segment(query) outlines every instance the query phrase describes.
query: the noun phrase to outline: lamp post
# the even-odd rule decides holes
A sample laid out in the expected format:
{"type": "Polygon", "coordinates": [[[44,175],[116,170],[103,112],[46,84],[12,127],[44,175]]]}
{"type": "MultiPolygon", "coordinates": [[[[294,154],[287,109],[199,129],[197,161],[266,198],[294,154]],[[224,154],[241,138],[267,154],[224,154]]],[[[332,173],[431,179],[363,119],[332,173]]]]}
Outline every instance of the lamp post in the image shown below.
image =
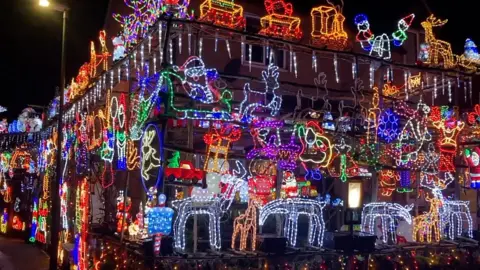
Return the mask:
{"type": "Polygon", "coordinates": [[[62,130],[64,96],[65,82],[65,63],[66,59],[65,55],[66,49],[66,25],[69,8],[66,6],[60,4],[52,3],[48,0],[39,0],[39,5],[46,8],[51,8],[63,14],[62,41],[61,64],[61,71],[60,76],[61,80],[60,85],[60,102],[57,119],[57,142],[56,169],[55,180],[51,188],[53,189],[52,196],[52,201],[51,212],[52,216],[51,233],[50,257],[49,270],[57,270],[57,265],[59,234],[59,225],[60,205],[59,190],[62,172],[61,169],[61,149],[63,137],[62,130]]]}

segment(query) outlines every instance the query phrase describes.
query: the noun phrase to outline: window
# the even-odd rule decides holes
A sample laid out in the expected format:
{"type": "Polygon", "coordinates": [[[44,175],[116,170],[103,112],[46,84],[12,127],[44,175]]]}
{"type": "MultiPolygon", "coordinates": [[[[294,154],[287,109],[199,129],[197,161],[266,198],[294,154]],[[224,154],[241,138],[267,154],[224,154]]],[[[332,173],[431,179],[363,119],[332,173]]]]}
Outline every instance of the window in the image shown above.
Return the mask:
{"type": "MultiPolygon", "coordinates": [[[[261,44],[263,40],[259,39],[250,37],[245,37],[245,43],[243,50],[243,54],[242,65],[249,65],[250,57],[250,46],[251,48],[251,56],[252,66],[263,67],[268,65],[271,59],[280,69],[287,69],[286,60],[286,51],[272,48],[268,49],[266,46],[260,45],[251,45],[246,43],[254,43],[261,44]]],[[[250,14],[245,14],[247,25],[246,30],[250,33],[258,33],[260,30],[260,19],[258,16],[250,14]]]]}

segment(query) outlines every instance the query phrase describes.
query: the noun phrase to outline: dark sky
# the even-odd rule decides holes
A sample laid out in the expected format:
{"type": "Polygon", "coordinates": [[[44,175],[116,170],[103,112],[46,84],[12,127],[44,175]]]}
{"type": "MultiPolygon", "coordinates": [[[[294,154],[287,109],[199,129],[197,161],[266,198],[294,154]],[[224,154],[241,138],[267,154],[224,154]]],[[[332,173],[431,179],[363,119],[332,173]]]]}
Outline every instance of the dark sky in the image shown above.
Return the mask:
{"type": "MultiPolygon", "coordinates": [[[[9,108],[9,112],[5,113],[1,117],[16,118],[18,114],[27,104],[46,105],[53,97],[55,86],[59,85],[61,41],[61,13],[43,9],[37,6],[38,0],[0,0],[0,21],[1,25],[0,50],[3,54],[0,60],[1,97],[0,104],[9,108]]],[[[454,1],[434,0],[404,0],[400,1],[380,0],[345,0],[344,7],[344,13],[346,17],[346,23],[349,28],[354,28],[353,21],[354,16],[359,13],[364,13],[368,15],[373,33],[391,32],[400,18],[410,13],[415,13],[417,17],[413,27],[421,28],[420,23],[429,13],[427,7],[440,18],[449,18],[448,24],[442,28],[436,30],[437,37],[451,42],[455,53],[462,53],[465,39],[469,37],[480,43],[480,32],[476,27],[474,20],[478,19],[477,10],[473,5],[474,0],[458,0],[454,1]]],[[[72,10],[68,24],[67,67],[67,83],[77,72],[80,65],[87,61],[89,56],[89,40],[97,40],[98,32],[103,26],[107,12],[108,0],[57,0],[70,6],[72,10]]],[[[297,12],[308,14],[312,6],[327,2],[322,0],[293,0],[292,2],[297,12]]]]}

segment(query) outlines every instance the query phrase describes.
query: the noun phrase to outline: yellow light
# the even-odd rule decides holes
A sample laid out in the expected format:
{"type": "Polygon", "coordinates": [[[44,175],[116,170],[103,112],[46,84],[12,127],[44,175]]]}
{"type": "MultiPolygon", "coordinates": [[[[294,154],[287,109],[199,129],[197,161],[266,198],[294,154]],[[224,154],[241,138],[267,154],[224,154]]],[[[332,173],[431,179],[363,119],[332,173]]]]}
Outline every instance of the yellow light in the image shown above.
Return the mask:
{"type": "Polygon", "coordinates": [[[287,3],[283,0],[265,0],[264,3],[268,14],[260,19],[261,26],[261,30],[259,34],[281,38],[293,39],[297,40],[302,38],[303,33],[300,27],[301,23],[301,18],[293,16],[293,7],[291,3],[287,3]]]}
{"type": "Polygon", "coordinates": [[[442,20],[435,18],[433,14],[424,21],[421,24],[425,31],[425,41],[428,45],[428,59],[424,62],[427,64],[436,66],[441,65],[446,69],[455,67],[456,63],[452,53],[451,44],[445,41],[441,40],[437,40],[434,34],[432,28],[442,26],[448,22],[448,20],[442,20]],[[439,60],[441,58],[442,62],[439,60]]]}
{"type": "Polygon", "coordinates": [[[358,208],[361,206],[362,194],[362,183],[360,182],[349,182],[348,185],[348,208],[358,208]]]}
{"type": "Polygon", "coordinates": [[[201,15],[199,20],[209,22],[221,26],[237,29],[242,29],[245,27],[246,21],[243,15],[243,8],[241,5],[235,4],[233,0],[207,0],[200,5],[200,9],[201,15]]]}
{"type": "Polygon", "coordinates": [[[40,0],[39,3],[40,6],[44,7],[48,7],[50,6],[50,2],[47,0],[40,0]]]}
{"type": "Polygon", "coordinates": [[[234,231],[232,235],[231,248],[235,249],[236,238],[240,232],[240,245],[239,250],[244,251],[247,247],[247,240],[249,235],[251,238],[251,247],[252,251],[256,251],[257,217],[257,208],[261,208],[262,202],[258,197],[252,196],[249,200],[247,209],[244,214],[239,215],[234,221],[234,231]]]}
{"type": "Polygon", "coordinates": [[[426,197],[426,201],[430,203],[430,208],[429,212],[427,212],[414,218],[413,223],[413,241],[414,241],[425,242],[425,234],[427,243],[432,243],[432,234],[435,233],[435,242],[440,242],[440,228],[439,217],[440,219],[439,209],[441,206],[441,200],[436,198],[432,198],[426,197]],[[418,238],[416,237],[418,233],[418,238]]]}
{"type": "Polygon", "coordinates": [[[343,27],[345,18],[341,12],[341,8],[332,6],[320,6],[311,10],[312,24],[312,31],[311,33],[313,45],[326,46],[331,49],[342,50],[346,48],[347,44],[348,36],[343,27]]]}

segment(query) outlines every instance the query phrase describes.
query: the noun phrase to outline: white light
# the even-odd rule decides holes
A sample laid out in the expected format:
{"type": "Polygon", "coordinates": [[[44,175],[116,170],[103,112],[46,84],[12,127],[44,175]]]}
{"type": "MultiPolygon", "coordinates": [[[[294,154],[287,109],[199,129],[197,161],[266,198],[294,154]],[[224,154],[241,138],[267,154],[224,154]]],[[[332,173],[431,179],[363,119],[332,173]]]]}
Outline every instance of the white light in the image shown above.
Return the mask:
{"type": "Polygon", "coordinates": [[[362,183],[360,182],[349,182],[348,185],[348,208],[355,209],[353,208],[358,208],[361,206],[362,192],[362,183]]]}
{"type": "Polygon", "coordinates": [[[40,0],[39,3],[40,6],[44,7],[48,7],[50,6],[50,2],[47,0],[40,0]]]}
{"type": "Polygon", "coordinates": [[[336,82],[339,83],[338,65],[337,56],[337,54],[334,54],[334,66],[335,74],[336,82]]]}
{"type": "Polygon", "coordinates": [[[327,201],[321,201],[299,198],[289,199],[278,199],[270,202],[260,209],[259,220],[259,225],[263,226],[265,222],[270,215],[275,215],[279,214],[286,215],[286,221],[284,229],[284,236],[288,238],[288,243],[292,246],[296,246],[297,235],[298,231],[298,221],[299,215],[303,215],[307,216],[309,220],[308,243],[313,246],[316,242],[318,247],[322,247],[323,243],[325,227],[322,210],[327,205],[327,201]]]}

